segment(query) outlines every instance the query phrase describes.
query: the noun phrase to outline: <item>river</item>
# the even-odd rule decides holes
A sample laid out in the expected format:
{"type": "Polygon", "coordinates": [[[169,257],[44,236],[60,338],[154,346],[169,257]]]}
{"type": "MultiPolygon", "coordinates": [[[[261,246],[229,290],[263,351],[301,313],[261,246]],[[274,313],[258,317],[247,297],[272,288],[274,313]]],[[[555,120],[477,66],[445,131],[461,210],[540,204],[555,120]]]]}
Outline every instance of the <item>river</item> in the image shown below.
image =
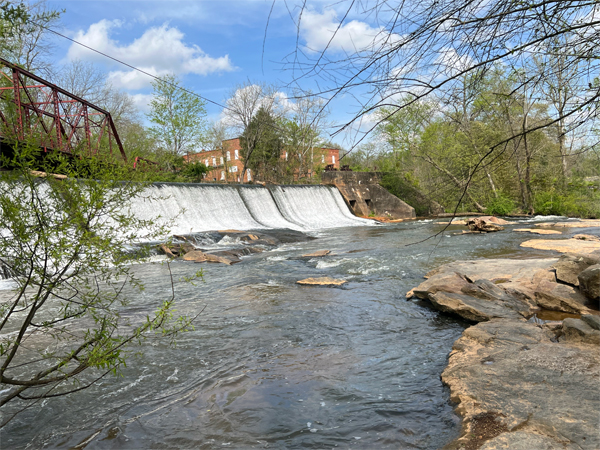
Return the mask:
{"type": "MultiPolygon", "coordinates": [[[[467,324],[430,309],[424,301],[406,301],[405,293],[420,283],[425,272],[447,261],[488,257],[532,257],[536,251],[519,249],[519,243],[532,236],[511,232],[458,236],[450,234],[420,242],[443,228],[430,221],[416,221],[390,225],[335,228],[310,232],[317,240],[288,244],[272,250],[246,257],[237,265],[170,263],[175,279],[204,268],[204,282],[177,286],[178,311],[189,315],[204,310],[195,323],[195,330],[179,335],[175,348],[152,338],[141,346],[142,355],[131,358],[121,378],[107,377],[91,388],[67,397],[48,399],[19,415],[2,431],[1,448],[121,448],[128,449],[171,448],[394,448],[437,449],[457,436],[460,425],[440,376],[454,341],[459,337],[467,324]],[[316,275],[347,279],[347,283],[337,288],[299,286],[295,281],[316,275]],[[302,254],[324,248],[333,252],[324,258],[300,258],[302,254]]],[[[169,297],[169,272],[165,264],[157,261],[134,266],[147,288],[142,295],[132,299],[135,314],[144,315],[149,298],[169,297]]],[[[229,240],[211,245],[218,248],[239,245],[229,240]]]]}

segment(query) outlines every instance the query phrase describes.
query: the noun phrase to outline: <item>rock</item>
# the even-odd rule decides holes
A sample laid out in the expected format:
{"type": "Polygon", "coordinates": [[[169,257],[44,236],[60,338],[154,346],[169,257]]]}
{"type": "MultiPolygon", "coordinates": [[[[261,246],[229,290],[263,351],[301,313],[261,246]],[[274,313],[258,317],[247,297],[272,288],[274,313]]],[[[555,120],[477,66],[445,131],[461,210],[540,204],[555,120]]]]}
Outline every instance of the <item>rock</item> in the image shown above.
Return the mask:
{"type": "Polygon", "coordinates": [[[535,288],[535,301],[539,307],[550,310],[573,313],[581,313],[588,312],[587,301],[586,297],[573,287],[553,282],[541,281],[535,288]]]}
{"type": "Polygon", "coordinates": [[[592,300],[600,298],[600,264],[596,264],[591,266],[590,266],[584,270],[578,275],[578,279],[580,290],[586,297],[592,299],[592,300]]]}
{"type": "Polygon", "coordinates": [[[579,343],[577,342],[592,344],[596,345],[600,344],[600,331],[593,328],[584,320],[572,318],[567,318],[563,320],[563,326],[562,330],[564,335],[564,339],[570,343],[579,343]]]}
{"type": "Polygon", "coordinates": [[[493,223],[499,225],[504,225],[513,224],[516,222],[511,222],[504,219],[493,216],[481,216],[479,218],[485,221],[493,223]]]}
{"type": "Polygon", "coordinates": [[[468,295],[440,292],[429,295],[429,299],[434,307],[442,312],[458,316],[470,322],[478,322],[487,321],[496,318],[521,319],[524,318],[513,310],[507,307],[500,302],[496,302],[485,299],[479,299],[468,295]]]}
{"type": "Polygon", "coordinates": [[[567,340],[557,342],[553,333],[541,326],[520,320],[494,319],[468,328],[454,344],[447,367],[442,374],[442,380],[450,389],[451,400],[457,404],[456,411],[463,418],[461,434],[457,441],[451,444],[449,448],[465,448],[504,449],[521,449],[568,448],[588,450],[600,448],[600,436],[597,429],[597,418],[600,413],[600,393],[597,382],[600,371],[600,354],[597,346],[581,342],[571,343],[567,340]],[[482,422],[490,425],[491,433],[478,434],[482,422]]]}
{"type": "Polygon", "coordinates": [[[484,443],[479,450],[555,450],[559,449],[564,450],[574,450],[577,448],[571,445],[566,445],[560,440],[556,440],[546,436],[535,433],[531,433],[520,431],[504,432],[484,443]]]}
{"type": "Polygon", "coordinates": [[[585,254],[589,255],[596,251],[600,251],[600,241],[589,241],[577,239],[554,239],[550,240],[540,239],[535,239],[526,241],[520,244],[523,247],[545,250],[554,250],[563,253],[570,253],[585,254]]]}
{"type": "Polygon", "coordinates": [[[231,265],[240,262],[241,260],[234,252],[230,251],[222,251],[218,252],[208,253],[205,254],[207,262],[216,263],[222,263],[227,265],[231,265]]]}
{"type": "Polygon", "coordinates": [[[451,313],[473,322],[489,320],[497,317],[512,318],[530,318],[538,308],[576,314],[589,313],[588,300],[574,287],[556,282],[556,276],[552,268],[559,260],[554,258],[525,260],[499,259],[472,261],[459,261],[443,266],[427,274],[428,279],[406,294],[407,298],[414,296],[424,299],[429,299],[434,307],[446,313],[451,313]],[[440,292],[457,295],[439,295],[440,292]]]}
{"type": "Polygon", "coordinates": [[[301,255],[303,256],[301,257],[322,257],[327,255],[331,253],[331,251],[329,250],[320,250],[310,253],[301,255]]]}
{"type": "Polygon", "coordinates": [[[500,226],[495,222],[491,221],[489,217],[475,217],[477,218],[472,218],[467,221],[467,225],[471,231],[494,232],[504,230],[504,228],[500,226]]]}
{"type": "Polygon", "coordinates": [[[585,240],[600,241],[600,237],[592,235],[582,234],[577,234],[572,237],[574,239],[585,240]]]}
{"type": "Polygon", "coordinates": [[[195,250],[193,251],[187,252],[187,253],[183,255],[182,259],[188,261],[203,262],[207,260],[206,255],[205,253],[199,250],[195,250]]]}
{"type": "Polygon", "coordinates": [[[581,220],[579,221],[557,222],[551,222],[539,223],[534,226],[538,227],[550,227],[573,228],[599,227],[600,227],[600,221],[596,220],[581,220]]]}
{"type": "Polygon", "coordinates": [[[581,319],[594,329],[596,330],[600,330],[600,316],[596,315],[583,315],[582,314],[581,319]]]}
{"type": "Polygon", "coordinates": [[[323,286],[332,285],[340,285],[346,283],[346,280],[335,279],[328,277],[319,277],[317,278],[309,278],[297,281],[298,284],[307,285],[325,285],[323,286]]]}
{"type": "Polygon", "coordinates": [[[556,271],[556,277],[559,281],[570,284],[574,286],[579,286],[578,276],[583,270],[597,263],[595,259],[584,255],[567,254],[561,256],[558,261],[552,266],[556,271]]]}
{"type": "Polygon", "coordinates": [[[519,229],[514,229],[511,231],[516,232],[527,232],[535,234],[545,235],[556,234],[563,234],[559,231],[555,230],[550,230],[542,229],[538,230],[529,228],[521,228],[519,229]]]}
{"type": "Polygon", "coordinates": [[[167,255],[170,258],[175,258],[177,257],[166,244],[160,244],[159,247],[159,249],[163,251],[163,253],[167,255]]]}

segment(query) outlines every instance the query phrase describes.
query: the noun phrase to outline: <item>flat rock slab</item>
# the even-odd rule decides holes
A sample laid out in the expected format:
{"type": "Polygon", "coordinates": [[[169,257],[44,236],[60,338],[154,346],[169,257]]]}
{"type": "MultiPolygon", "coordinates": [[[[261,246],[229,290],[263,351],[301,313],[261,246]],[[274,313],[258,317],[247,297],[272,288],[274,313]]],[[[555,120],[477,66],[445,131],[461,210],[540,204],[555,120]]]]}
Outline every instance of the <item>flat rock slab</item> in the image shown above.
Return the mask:
{"type": "Polygon", "coordinates": [[[345,281],[347,280],[335,279],[328,277],[320,277],[316,278],[309,278],[297,281],[298,284],[305,285],[321,285],[325,286],[334,285],[341,285],[347,282],[345,281]]]}
{"type": "Polygon", "coordinates": [[[327,255],[331,253],[331,251],[329,250],[320,250],[310,253],[301,255],[303,256],[301,257],[322,257],[327,255]]]}
{"type": "Polygon", "coordinates": [[[514,229],[511,231],[516,232],[527,232],[535,234],[543,235],[562,234],[562,232],[555,230],[537,229],[525,228],[522,228],[518,229],[514,229]]]}
{"type": "Polygon", "coordinates": [[[445,313],[458,316],[468,321],[474,322],[489,321],[497,318],[516,319],[520,318],[528,319],[540,308],[555,311],[578,314],[590,312],[591,302],[574,287],[557,282],[554,266],[560,260],[556,258],[525,260],[499,259],[468,261],[459,261],[442,266],[426,275],[428,279],[406,294],[407,298],[416,297],[429,300],[433,307],[445,313]]]}
{"type": "Polygon", "coordinates": [[[600,221],[596,220],[582,220],[580,221],[556,222],[549,222],[539,223],[534,226],[539,227],[549,227],[570,228],[579,228],[596,227],[600,227],[600,221]]]}
{"type": "Polygon", "coordinates": [[[591,254],[596,251],[600,251],[600,241],[575,239],[535,239],[526,241],[520,244],[521,247],[533,248],[543,250],[552,250],[564,253],[591,254]]]}
{"type": "Polygon", "coordinates": [[[600,391],[597,386],[600,373],[600,353],[597,345],[580,342],[573,343],[566,339],[557,340],[554,332],[548,327],[518,320],[494,319],[468,328],[454,344],[447,367],[442,374],[442,381],[450,387],[451,398],[457,405],[456,410],[463,418],[461,437],[449,448],[518,449],[572,449],[595,450],[600,448],[600,435],[597,428],[600,411],[600,391]],[[492,433],[482,435],[478,428],[481,417],[493,422],[492,433]]]}

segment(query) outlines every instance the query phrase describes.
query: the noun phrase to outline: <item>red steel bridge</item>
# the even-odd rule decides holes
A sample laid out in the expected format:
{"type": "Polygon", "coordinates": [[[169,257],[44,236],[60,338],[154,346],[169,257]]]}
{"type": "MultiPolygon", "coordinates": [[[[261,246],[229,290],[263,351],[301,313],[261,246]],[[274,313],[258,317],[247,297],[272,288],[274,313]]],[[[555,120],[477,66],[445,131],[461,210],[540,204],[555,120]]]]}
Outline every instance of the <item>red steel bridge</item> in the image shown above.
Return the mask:
{"type": "Polygon", "coordinates": [[[3,149],[17,142],[33,142],[46,152],[58,151],[68,155],[93,156],[103,157],[107,152],[111,155],[118,151],[123,160],[128,161],[110,113],[99,107],[5,60],[0,57],[0,139],[3,149]]]}

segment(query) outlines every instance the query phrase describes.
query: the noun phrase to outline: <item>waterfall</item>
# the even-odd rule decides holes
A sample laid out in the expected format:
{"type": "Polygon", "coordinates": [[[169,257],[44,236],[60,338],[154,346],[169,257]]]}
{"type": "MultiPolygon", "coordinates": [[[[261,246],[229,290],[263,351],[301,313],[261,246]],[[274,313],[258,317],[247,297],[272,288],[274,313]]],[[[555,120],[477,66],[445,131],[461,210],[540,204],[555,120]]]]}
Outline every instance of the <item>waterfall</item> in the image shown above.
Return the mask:
{"type": "Polygon", "coordinates": [[[169,228],[172,234],[182,234],[215,230],[233,229],[242,230],[284,228],[299,230],[312,230],[348,226],[359,226],[373,224],[373,221],[357,218],[349,210],[337,188],[329,186],[273,186],[269,188],[262,186],[250,186],[165,183],[155,183],[149,187],[146,193],[151,199],[133,200],[133,210],[140,219],[155,219],[160,218],[170,220],[169,228]]]}
{"type": "Polygon", "coordinates": [[[350,211],[337,188],[332,186],[272,186],[271,191],[279,209],[285,218],[308,229],[318,229],[373,224],[373,221],[356,217],[350,211]]]}

